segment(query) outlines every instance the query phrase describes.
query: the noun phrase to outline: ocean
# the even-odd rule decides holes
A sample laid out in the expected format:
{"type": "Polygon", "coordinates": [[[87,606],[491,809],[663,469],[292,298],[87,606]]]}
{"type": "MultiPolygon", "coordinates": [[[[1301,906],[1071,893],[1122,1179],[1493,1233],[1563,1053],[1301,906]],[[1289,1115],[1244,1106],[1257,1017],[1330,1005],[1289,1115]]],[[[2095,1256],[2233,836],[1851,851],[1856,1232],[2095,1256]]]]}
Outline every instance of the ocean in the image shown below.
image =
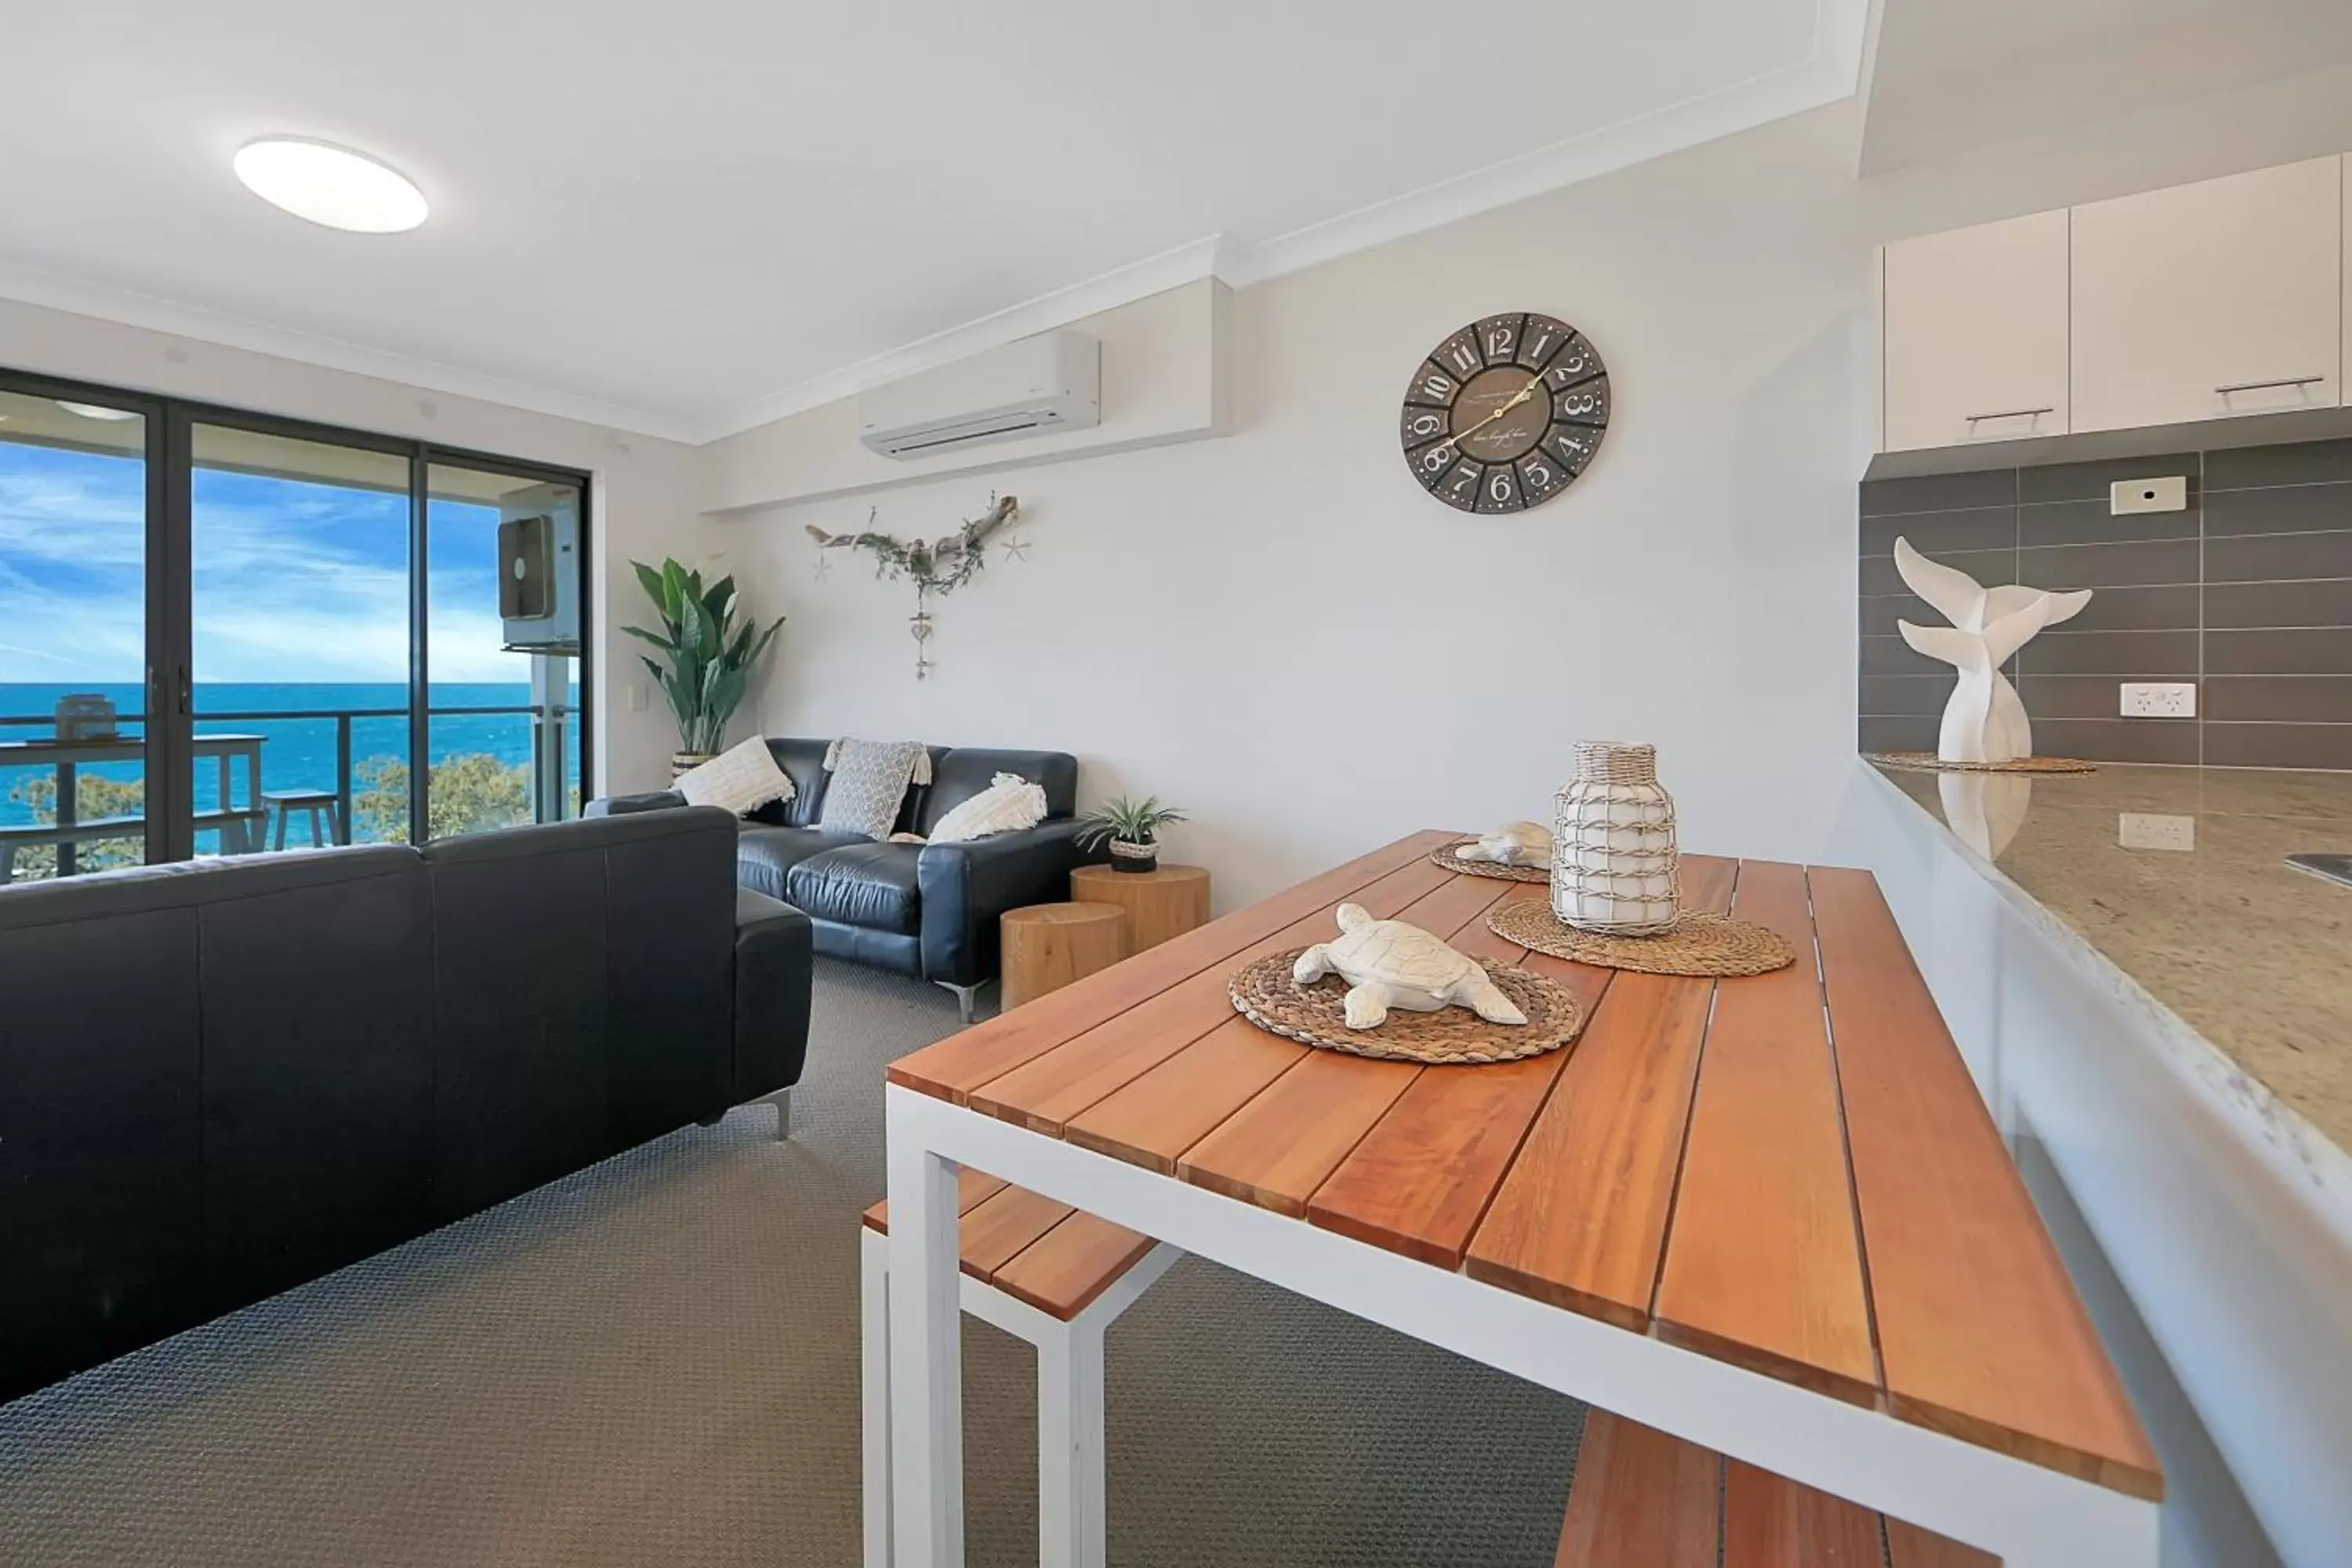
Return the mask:
{"type": "MultiPolygon", "coordinates": [[[[352,720],[352,755],[355,770],[373,758],[407,759],[406,687],[399,683],[198,683],[194,689],[197,734],[231,732],[262,736],[261,774],[263,789],[337,788],[337,722],[328,719],[247,719],[212,716],[323,710],[394,710],[391,715],[352,720]]],[[[136,733],[144,695],[138,686],[0,683],[0,719],[38,718],[37,724],[0,723],[0,826],[29,824],[37,819],[29,804],[13,797],[29,780],[52,776],[49,765],[9,765],[5,742],[53,738],[51,717],[59,698],[70,692],[99,692],[115,701],[125,733],[136,733]]],[[[528,767],[533,757],[529,714],[434,713],[429,754],[436,768],[462,755],[486,754],[506,767],[528,767]]],[[[429,689],[431,708],[522,707],[530,701],[529,687],[521,683],[434,683],[429,689]]],[[[195,808],[200,813],[217,807],[217,765],[205,757],[195,767],[195,808]]],[[[84,773],[123,782],[139,781],[144,766],[134,762],[85,765],[84,773]]],[[[576,787],[579,776],[576,727],[567,733],[567,778],[576,787]]],[[[238,805],[245,805],[242,764],[231,769],[238,805]]]]}

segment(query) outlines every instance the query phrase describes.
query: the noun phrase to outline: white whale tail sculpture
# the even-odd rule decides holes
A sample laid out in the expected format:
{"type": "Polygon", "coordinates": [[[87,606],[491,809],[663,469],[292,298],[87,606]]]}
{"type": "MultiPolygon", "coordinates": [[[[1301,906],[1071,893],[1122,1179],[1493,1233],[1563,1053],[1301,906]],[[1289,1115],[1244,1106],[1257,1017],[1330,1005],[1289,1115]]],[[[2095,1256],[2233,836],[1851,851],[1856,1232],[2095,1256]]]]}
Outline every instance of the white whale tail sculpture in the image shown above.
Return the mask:
{"type": "Polygon", "coordinates": [[[2054,593],[2013,584],[1987,590],[1962,571],[1934,563],[1898,538],[1894,550],[1898,574],[1914,593],[1952,621],[1948,628],[1897,622],[1903,637],[1915,651],[1954,666],[1959,676],[1942,719],[1937,756],[1946,763],[1988,763],[2015,761],[2033,754],[2030,724],[2020,698],[2000,668],[2037,634],[2078,614],[2090,601],[2093,592],[2054,593]]]}

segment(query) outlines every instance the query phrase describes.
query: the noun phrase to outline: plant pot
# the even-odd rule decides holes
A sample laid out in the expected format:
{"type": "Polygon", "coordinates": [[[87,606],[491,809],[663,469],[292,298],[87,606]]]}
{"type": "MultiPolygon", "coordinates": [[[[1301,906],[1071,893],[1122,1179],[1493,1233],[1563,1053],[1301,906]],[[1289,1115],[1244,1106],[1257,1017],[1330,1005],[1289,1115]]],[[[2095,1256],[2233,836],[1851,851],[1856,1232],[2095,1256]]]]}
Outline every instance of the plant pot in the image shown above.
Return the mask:
{"type": "Polygon", "coordinates": [[[1158,848],[1156,844],[1136,844],[1114,838],[1110,840],[1108,846],[1112,858],[1110,863],[1115,870],[1132,873],[1147,873],[1156,869],[1158,848]]]}
{"type": "Polygon", "coordinates": [[[674,752],[671,760],[672,776],[674,780],[695,768],[713,760],[717,753],[701,753],[681,751],[674,752]]]}

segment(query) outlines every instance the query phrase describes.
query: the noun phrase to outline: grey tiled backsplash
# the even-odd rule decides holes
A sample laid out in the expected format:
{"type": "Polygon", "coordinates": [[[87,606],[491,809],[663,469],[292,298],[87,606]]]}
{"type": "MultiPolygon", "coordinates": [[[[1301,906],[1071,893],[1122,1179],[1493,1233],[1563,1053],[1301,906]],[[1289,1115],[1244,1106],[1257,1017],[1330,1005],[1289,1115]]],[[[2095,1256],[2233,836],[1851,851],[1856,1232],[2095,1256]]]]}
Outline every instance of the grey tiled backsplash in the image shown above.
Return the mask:
{"type": "Polygon", "coordinates": [[[1991,586],[2018,581],[2037,588],[2096,590],[2084,612],[2030,643],[2008,666],[2033,723],[2038,751],[2096,760],[2352,770],[2352,438],[1864,482],[1861,496],[1859,741],[1864,751],[1932,749],[1951,673],[1902,644],[1897,620],[1940,626],[1943,618],[1904,588],[1890,557],[1896,538],[1991,586]],[[2121,683],[2195,680],[2200,717],[2193,721],[2120,718],[2121,683]],[[2173,476],[2189,479],[2186,511],[2111,516],[2107,490],[2113,481],[2173,476]]]}

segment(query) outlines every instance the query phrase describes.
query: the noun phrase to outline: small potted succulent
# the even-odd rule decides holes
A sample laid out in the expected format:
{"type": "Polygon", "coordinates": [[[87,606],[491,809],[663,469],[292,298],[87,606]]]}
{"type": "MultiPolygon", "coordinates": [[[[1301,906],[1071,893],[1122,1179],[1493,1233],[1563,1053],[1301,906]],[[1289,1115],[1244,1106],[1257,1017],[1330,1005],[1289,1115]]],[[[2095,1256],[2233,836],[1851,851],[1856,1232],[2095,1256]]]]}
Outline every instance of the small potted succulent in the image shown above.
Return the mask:
{"type": "Polygon", "coordinates": [[[1186,820],[1178,809],[1161,805],[1154,795],[1139,803],[1123,796],[1109,800],[1084,817],[1077,841],[1082,847],[1090,848],[1108,841],[1115,870],[1144,874],[1156,868],[1158,850],[1157,832],[1167,825],[1186,820]]]}

